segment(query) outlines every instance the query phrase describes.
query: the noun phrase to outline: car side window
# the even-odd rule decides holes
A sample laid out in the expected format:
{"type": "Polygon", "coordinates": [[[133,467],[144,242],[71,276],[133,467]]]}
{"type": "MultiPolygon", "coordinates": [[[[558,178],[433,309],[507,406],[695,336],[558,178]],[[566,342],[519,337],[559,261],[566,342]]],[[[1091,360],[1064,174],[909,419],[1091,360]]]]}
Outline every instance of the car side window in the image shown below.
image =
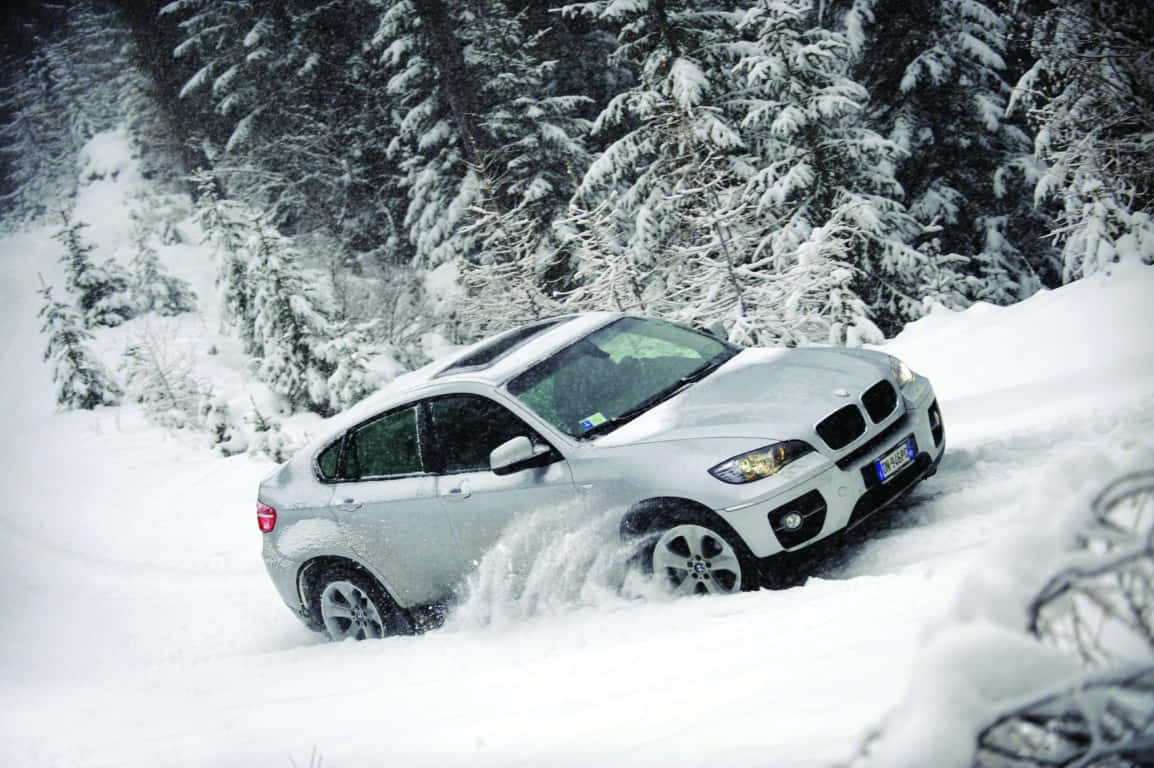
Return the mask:
{"type": "Polygon", "coordinates": [[[536,432],[503,406],[487,398],[477,395],[462,394],[442,397],[427,401],[432,429],[440,460],[439,472],[447,473],[488,470],[490,452],[511,438],[527,435],[535,444],[546,444],[536,432]]]}
{"type": "Polygon", "coordinates": [[[354,478],[386,477],[422,473],[424,469],[418,436],[417,417],[417,407],[411,406],[388,413],[356,430],[351,436],[352,441],[344,474],[354,478]]]}
{"type": "Polygon", "coordinates": [[[317,465],[321,475],[324,480],[333,480],[337,478],[339,467],[340,452],[342,445],[342,439],[337,439],[320,453],[317,458],[317,465]]]}

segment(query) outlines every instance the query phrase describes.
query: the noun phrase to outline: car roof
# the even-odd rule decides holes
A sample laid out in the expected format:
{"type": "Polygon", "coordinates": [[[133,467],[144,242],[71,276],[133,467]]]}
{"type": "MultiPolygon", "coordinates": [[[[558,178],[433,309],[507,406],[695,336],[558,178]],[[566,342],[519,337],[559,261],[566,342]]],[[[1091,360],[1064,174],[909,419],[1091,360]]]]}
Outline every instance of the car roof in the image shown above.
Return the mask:
{"type": "Polygon", "coordinates": [[[456,369],[457,362],[468,358],[479,348],[491,342],[495,337],[490,337],[467,348],[453,358],[430,377],[440,382],[457,380],[481,382],[493,386],[499,386],[534,363],[546,358],[563,348],[623,315],[607,312],[591,312],[564,316],[560,322],[548,326],[538,334],[529,337],[485,364],[456,369]]]}
{"type": "Polygon", "coordinates": [[[465,367],[456,372],[451,371],[455,365],[498,336],[491,336],[412,372],[402,374],[348,409],[327,420],[322,433],[301,450],[300,454],[311,455],[348,429],[390,408],[422,395],[425,389],[451,389],[454,384],[470,383],[498,387],[523,370],[597,329],[625,315],[611,312],[591,312],[571,315],[495,358],[486,365],[465,367]]]}

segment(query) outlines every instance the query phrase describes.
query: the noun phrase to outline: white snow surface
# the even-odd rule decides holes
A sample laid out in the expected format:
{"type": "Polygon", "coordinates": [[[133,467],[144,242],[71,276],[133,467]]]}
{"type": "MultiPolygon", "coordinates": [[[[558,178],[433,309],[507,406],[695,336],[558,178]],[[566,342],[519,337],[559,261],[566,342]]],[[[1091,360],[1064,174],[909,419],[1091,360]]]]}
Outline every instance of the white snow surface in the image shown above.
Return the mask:
{"type": "MultiPolygon", "coordinates": [[[[948,451],[940,471],[829,560],[803,587],[713,599],[668,599],[650,589],[622,589],[611,519],[579,519],[564,509],[524,517],[479,567],[446,627],[418,636],[333,645],[304,628],[279,600],[264,572],[254,511],[256,483],[274,468],[268,459],[214,454],[197,435],[152,426],[135,406],[57,414],[38,330],[37,274],[61,284],[51,226],[0,238],[0,311],[6,331],[0,343],[3,484],[0,488],[0,766],[291,766],[322,758],[324,766],[819,766],[850,762],[870,732],[888,725],[870,758],[879,765],[967,765],[975,725],[1019,684],[1057,683],[1072,667],[1067,658],[1038,650],[1023,630],[1021,602],[1042,570],[1068,542],[1070,522],[1093,494],[1126,467],[1154,465],[1148,437],[1154,425],[1154,269],[1128,265],[1012,306],[935,312],[883,347],[934,381],[947,426],[948,451]]],[[[192,350],[219,349],[203,359],[229,396],[243,400],[246,376],[237,344],[218,334],[211,254],[188,242],[160,249],[169,269],[196,285],[204,312],[175,320],[170,333],[192,350]]],[[[124,246],[130,196],[103,196],[101,228],[94,228],[98,259],[124,246]]],[[[102,332],[92,346],[114,367],[131,328],[102,332]]],[[[92,163],[95,185],[130,176],[119,162],[92,163]]],[[[293,428],[313,435],[324,426],[304,418],[293,428]]]]}

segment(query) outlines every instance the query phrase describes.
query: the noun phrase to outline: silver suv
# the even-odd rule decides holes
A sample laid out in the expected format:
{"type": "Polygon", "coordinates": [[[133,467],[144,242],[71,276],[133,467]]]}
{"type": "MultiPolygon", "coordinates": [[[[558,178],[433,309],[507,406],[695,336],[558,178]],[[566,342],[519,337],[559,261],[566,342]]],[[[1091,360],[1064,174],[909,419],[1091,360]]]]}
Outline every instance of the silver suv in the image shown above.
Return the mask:
{"type": "Polygon", "coordinates": [[[641,541],[640,564],[683,593],[728,593],[756,588],[781,558],[860,521],[935,471],[944,451],[944,430],[932,386],[897,359],[874,351],[828,348],[740,349],[705,333],[654,319],[595,312],[554,318],[504,333],[400,379],[332,421],[332,430],[283,465],[260,485],[257,509],[266,566],[283,600],[310,626],[336,639],[376,637],[410,630],[430,606],[442,605],[515,517],[545,506],[580,504],[594,511],[622,508],[621,534],[641,541]]]}

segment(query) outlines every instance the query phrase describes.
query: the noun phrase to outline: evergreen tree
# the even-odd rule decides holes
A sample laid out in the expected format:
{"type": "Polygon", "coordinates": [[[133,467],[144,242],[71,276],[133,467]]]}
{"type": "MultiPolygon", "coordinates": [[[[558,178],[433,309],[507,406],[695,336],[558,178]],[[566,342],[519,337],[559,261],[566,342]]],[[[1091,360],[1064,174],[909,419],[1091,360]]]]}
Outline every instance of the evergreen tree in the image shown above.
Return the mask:
{"type": "Polygon", "coordinates": [[[132,265],[132,277],[129,294],[135,313],[140,314],[154,311],[163,316],[170,316],[196,310],[196,295],[186,281],[166,273],[159,261],[159,255],[150,242],[148,233],[138,221],[134,231],[135,249],[132,265]]]}
{"type": "Polygon", "coordinates": [[[76,296],[77,306],[81,313],[86,327],[105,326],[114,327],[135,316],[134,308],[128,298],[128,277],[114,261],[102,266],[94,265],[91,260],[93,246],[82,239],[81,230],[88,225],[83,222],[72,222],[66,212],[62,214],[64,227],[52,236],[63,244],[66,249],[60,260],[66,267],[66,290],[76,296]]]}
{"type": "Polygon", "coordinates": [[[999,172],[1031,146],[1020,120],[1006,118],[1010,18],[1005,0],[880,0],[869,4],[869,18],[857,36],[856,74],[870,91],[869,109],[871,121],[899,148],[896,178],[901,183],[909,210],[923,230],[914,242],[939,268],[922,285],[939,303],[956,304],[970,298],[1009,303],[1029,296],[1042,285],[1049,248],[1040,238],[1047,223],[1005,188],[1005,174],[999,172]]]}
{"type": "Polygon", "coordinates": [[[237,203],[220,196],[217,180],[212,174],[202,169],[192,175],[191,180],[196,189],[197,197],[194,215],[203,233],[204,241],[210,244],[220,260],[216,283],[222,290],[222,323],[236,331],[244,344],[246,351],[251,353],[255,347],[255,309],[249,277],[249,261],[251,257],[247,245],[253,217],[237,203]]]}
{"type": "Polygon", "coordinates": [[[1033,158],[1021,162],[1034,181],[1034,202],[1055,207],[1059,227],[1052,233],[1062,249],[1062,278],[1065,282],[1092,273],[1122,258],[1154,263],[1154,180],[1149,126],[1154,125],[1154,62],[1150,55],[1150,41],[1154,35],[1154,14],[1147,3],[1076,0],[1061,4],[1026,3],[1039,9],[1032,29],[1031,48],[1037,62],[1019,79],[1012,108],[1029,107],[1031,119],[1038,125],[1033,158]]]}
{"type": "Polygon", "coordinates": [[[35,46],[8,69],[6,81],[0,92],[0,108],[6,116],[0,123],[0,148],[7,170],[2,199],[4,216],[20,219],[42,215],[65,204],[76,189],[76,164],[79,151],[96,133],[111,129],[126,118],[120,111],[121,94],[134,71],[126,58],[127,31],[106,8],[90,0],[79,0],[66,6],[49,6],[41,9],[42,23],[35,28],[35,46]]]}
{"type": "Polygon", "coordinates": [[[103,405],[117,405],[122,393],[111,374],[86,346],[85,342],[93,338],[91,333],[85,329],[75,310],[52,297],[50,286],[44,285],[39,292],[45,301],[38,315],[45,320],[40,331],[48,337],[43,359],[52,365],[57,404],[65,409],[91,409],[103,405]]]}
{"type": "Polygon", "coordinates": [[[575,194],[573,209],[562,226],[577,249],[579,286],[570,302],[578,307],[611,306],[668,314],[672,307],[666,296],[677,288],[664,280],[681,265],[665,263],[668,256],[703,239],[716,240],[717,230],[701,219],[700,212],[716,205],[717,192],[742,183],[744,142],[726,109],[731,92],[730,71],[735,63],[734,42],[742,37],[736,28],[739,18],[725,3],[654,2],[597,2],[568,6],[566,14],[590,17],[618,31],[619,46],[609,59],[611,65],[631,68],[637,83],[613,97],[592,126],[595,135],[618,137],[591,164],[575,194]]]}
{"type": "Polygon", "coordinates": [[[369,368],[370,351],[369,326],[352,326],[338,325],[330,329],[331,339],[320,346],[318,356],[325,362],[330,372],[326,381],[327,401],[325,405],[330,412],[342,411],[364,398],[375,388],[375,382],[369,368]]]}
{"type": "Polygon", "coordinates": [[[266,223],[258,219],[251,246],[253,257],[250,273],[254,328],[254,345],[260,361],[257,375],[296,408],[313,406],[327,412],[329,398],[327,388],[328,366],[317,350],[327,337],[328,320],[316,305],[315,296],[296,264],[297,257],[289,242],[266,223]]]}
{"type": "MultiPolygon", "coordinates": [[[[752,262],[775,272],[813,281],[790,291],[822,295],[830,283],[839,285],[838,312],[859,311],[852,323],[843,318],[835,326],[869,328],[876,323],[891,331],[923,312],[921,296],[940,267],[910,245],[921,228],[900,202],[902,190],[895,177],[899,148],[869,128],[862,112],[869,94],[849,75],[854,50],[846,34],[811,25],[813,5],[805,0],[767,0],[747,10],[742,23],[754,39],[745,49],[736,70],[745,77],[742,126],[757,164],[741,197],[748,202],[747,226],[758,234],[752,262]],[[842,279],[845,269],[852,276],[849,284],[842,279]]],[[[798,298],[787,303],[786,325],[802,327],[810,321],[788,315],[809,303],[798,298]]],[[[833,303],[822,303],[815,309],[824,327],[834,311],[833,303]]],[[[948,295],[941,299],[951,304],[957,297],[948,295]]],[[[826,332],[811,340],[826,341],[826,332]]]]}

